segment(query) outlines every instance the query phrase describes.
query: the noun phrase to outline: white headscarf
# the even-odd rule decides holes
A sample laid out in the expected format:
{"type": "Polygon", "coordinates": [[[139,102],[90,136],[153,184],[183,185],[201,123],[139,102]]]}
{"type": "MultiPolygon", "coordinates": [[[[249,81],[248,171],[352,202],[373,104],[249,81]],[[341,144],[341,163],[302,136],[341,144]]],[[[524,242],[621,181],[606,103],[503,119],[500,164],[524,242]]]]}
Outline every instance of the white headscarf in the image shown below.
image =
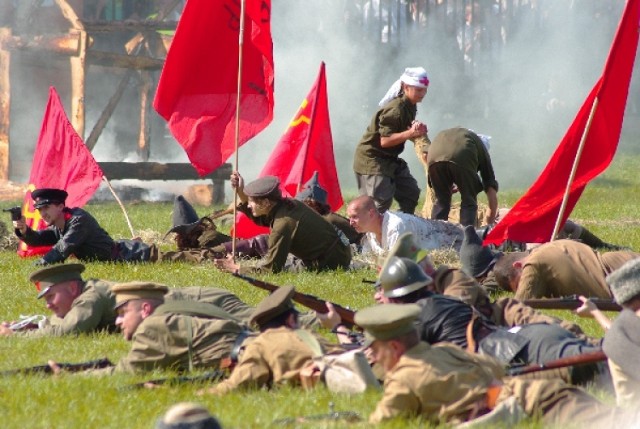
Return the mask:
{"type": "Polygon", "coordinates": [[[421,67],[409,67],[411,68],[406,68],[403,74],[389,89],[383,98],[379,101],[379,106],[382,106],[398,96],[402,88],[401,83],[422,88],[427,88],[429,84],[429,80],[425,69],[421,67]]]}

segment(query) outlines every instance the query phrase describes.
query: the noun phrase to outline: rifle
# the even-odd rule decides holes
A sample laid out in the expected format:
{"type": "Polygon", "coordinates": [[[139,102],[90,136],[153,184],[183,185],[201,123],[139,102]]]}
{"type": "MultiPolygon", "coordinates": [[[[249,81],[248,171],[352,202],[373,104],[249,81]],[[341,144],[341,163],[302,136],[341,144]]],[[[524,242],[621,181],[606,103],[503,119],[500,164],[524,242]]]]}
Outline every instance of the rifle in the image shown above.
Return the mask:
{"type": "MultiPolygon", "coordinates": [[[[524,300],[524,304],[537,309],[575,310],[584,304],[576,295],[569,296],[558,298],[532,299],[524,300]]],[[[589,298],[597,307],[599,309],[603,311],[621,311],[621,306],[611,299],[589,298]]]]}
{"type": "MultiPolygon", "coordinates": [[[[308,308],[322,314],[327,313],[326,301],[311,295],[299,292],[296,291],[293,296],[293,300],[308,308]]],[[[354,316],[355,312],[348,308],[332,303],[336,311],[340,316],[343,324],[350,329],[355,326],[354,316]]],[[[238,273],[233,272],[232,275],[246,281],[255,286],[271,292],[278,290],[279,286],[238,273]]]]}
{"type": "Polygon", "coordinates": [[[22,217],[22,210],[20,206],[15,206],[17,207],[13,207],[6,209],[2,209],[3,212],[9,212],[11,215],[11,220],[13,221],[17,221],[21,219],[22,217]]]}
{"type": "MultiPolygon", "coordinates": [[[[70,372],[79,372],[87,370],[105,368],[113,366],[112,362],[107,358],[78,363],[56,363],[61,369],[70,372]]],[[[0,372],[0,376],[10,376],[20,374],[35,374],[39,373],[46,374],[52,374],[53,372],[52,368],[47,364],[24,368],[4,371],[0,372]]]]}
{"type": "Polygon", "coordinates": [[[607,358],[603,351],[597,351],[599,352],[585,353],[554,360],[541,364],[537,363],[523,366],[507,368],[507,376],[514,376],[532,373],[552,369],[589,364],[606,360],[607,358]]]}
{"type": "Polygon", "coordinates": [[[162,385],[175,386],[181,384],[189,384],[211,382],[217,382],[227,377],[228,375],[228,371],[222,370],[214,370],[216,371],[207,372],[201,375],[189,376],[180,376],[164,378],[149,380],[131,385],[126,387],[133,389],[138,388],[143,388],[150,384],[157,386],[162,385]]]}

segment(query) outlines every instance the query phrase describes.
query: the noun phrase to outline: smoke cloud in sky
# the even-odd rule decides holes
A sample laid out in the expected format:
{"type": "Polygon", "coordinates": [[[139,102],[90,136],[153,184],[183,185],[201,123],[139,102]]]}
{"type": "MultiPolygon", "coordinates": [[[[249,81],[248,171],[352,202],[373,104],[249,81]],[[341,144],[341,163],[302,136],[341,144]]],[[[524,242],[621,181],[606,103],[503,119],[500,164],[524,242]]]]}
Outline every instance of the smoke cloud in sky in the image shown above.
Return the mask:
{"type": "MultiPolygon", "coordinates": [[[[356,185],[352,165],[355,147],[376,110],[378,101],[406,67],[424,66],[431,81],[428,94],[418,108],[418,119],[427,124],[431,138],[447,127],[464,126],[492,136],[491,154],[501,189],[528,187],[544,166],[602,71],[625,1],[576,0],[502,1],[503,4],[522,3],[509,21],[501,20],[496,1],[493,9],[486,9],[487,1],[477,1],[484,9],[474,14],[473,37],[477,40],[468,62],[464,62],[458,42],[463,33],[464,9],[471,1],[440,1],[453,7],[433,7],[438,1],[421,2],[432,4],[432,14],[421,19],[420,29],[405,31],[392,28],[390,33],[377,23],[368,27],[362,23],[363,7],[371,3],[395,4],[395,14],[406,0],[272,0],[272,29],[275,69],[275,110],[273,124],[239,150],[240,171],[247,180],[255,179],[277,141],[281,137],[316,78],[321,61],[325,61],[334,150],[343,192],[355,192],[356,185]],[[388,39],[388,43],[374,42],[381,39],[388,39]]],[[[12,157],[28,163],[37,138],[48,86],[53,84],[68,88],[58,73],[40,74],[36,86],[34,73],[13,69],[12,106],[12,157]]],[[[134,153],[137,134],[138,104],[135,96],[118,106],[116,114],[105,130],[94,151],[97,161],[125,160],[134,153]]],[[[87,85],[87,136],[122,75],[93,77],[89,74],[87,85]]],[[[162,143],[162,130],[153,135],[151,161],[188,162],[178,143],[162,143]]],[[[640,113],[637,63],[627,108],[623,140],[640,113]]],[[[409,141],[403,154],[422,189],[426,186],[423,170],[409,141]]],[[[11,174],[25,179],[29,171],[15,171],[11,174]]],[[[68,113],[69,98],[62,96],[68,113]]]]}

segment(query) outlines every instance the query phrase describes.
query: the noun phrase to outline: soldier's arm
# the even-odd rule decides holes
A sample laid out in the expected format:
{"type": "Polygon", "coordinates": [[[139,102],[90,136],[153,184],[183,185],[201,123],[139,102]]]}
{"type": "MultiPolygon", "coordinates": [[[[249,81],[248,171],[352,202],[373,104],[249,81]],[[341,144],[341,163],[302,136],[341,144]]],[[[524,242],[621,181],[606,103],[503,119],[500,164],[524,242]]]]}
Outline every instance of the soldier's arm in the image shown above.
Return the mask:
{"type": "Polygon", "coordinates": [[[283,230],[274,228],[270,233],[268,241],[269,245],[267,254],[265,258],[265,262],[261,265],[264,268],[270,269],[272,272],[277,273],[283,270],[285,264],[288,256],[291,243],[291,232],[286,229],[283,230]]]}
{"type": "Polygon", "coordinates": [[[523,267],[521,276],[517,286],[515,297],[518,301],[523,301],[527,299],[546,297],[550,295],[545,285],[546,283],[539,269],[535,265],[527,264],[523,267]]]}
{"type": "Polygon", "coordinates": [[[398,380],[391,374],[384,384],[384,395],[369,418],[370,423],[375,424],[398,417],[405,417],[414,416],[421,411],[420,401],[408,386],[398,380]]]}

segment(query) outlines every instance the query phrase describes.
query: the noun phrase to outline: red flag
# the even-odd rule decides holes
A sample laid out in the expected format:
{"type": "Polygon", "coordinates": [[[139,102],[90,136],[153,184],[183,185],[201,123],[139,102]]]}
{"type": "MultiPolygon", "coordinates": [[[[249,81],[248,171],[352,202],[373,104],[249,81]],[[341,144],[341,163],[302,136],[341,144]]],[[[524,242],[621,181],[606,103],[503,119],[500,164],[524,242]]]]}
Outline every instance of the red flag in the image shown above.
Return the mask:
{"type": "Polygon", "coordinates": [[[586,138],[575,176],[570,188],[570,194],[561,224],[565,222],[589,181],[606,169],[612,160],[618,145],[632,72],[638,45],[638,33],[640,21],[640,0],[628,0],[618,28],[602,75],[588,96],[573,122],[544,170],[532,186],[516,203],[503,220],[498,223],[484,240],[484,244],[499,244],[508,239],[524,242],[545,242],[550,240],[579,145],[587,124],[594,102],[597,101],[591,125],[587,132],[586,138]]]}
{"type": "MultiPolygon", "coordinates": [[[[318,179],[320,186],[328,192],[328,203],[333,211],[337,211],[343,204],[339,181],[335,163],[328,106],[328,102],[324,62],[322,61],[317,79],[295,115],[285,133],[278,142],[261,172],[260,177],[271,175],[280,178],[283,194],[287,196],[295,196],[303,185],[318,171],[318,179]]],[[[243,216],[238,219],[236,226],[236,234],[250,237],[263,232],[266,230],[256,226],[247,218],[243,216]]]]}
{"type": "MultiPolygon", "coordinates": [[[[28,226],[36,230],[44,229],[47,225],[42,220],[38,211],[34,209],[30,191],[40,188],[55,188],[67,190],[68,196],[65,204],[70,207],[81,207],[90,199],[98,187],[104,174],[88,149],[67,118],[62,104],[55,88],[51,87],[49,91],[49,98],[43,119],[40,133],[34,153],[28,187],[23,204],[22,210],[28,226]]],[[[18,254],[23,257],[45,254],[51,247],[29,247],[24,242],[20,242],[18,254]]]]}
{"type": "MultiPolygon", "coordinates": [[[[169,128],[176,139],[185,150],[192,164],[201,176],[208,174],[224,163],[235,152],[235,125],[239,48],[240,2],[231,0],[189,0],[186,4],[177,28],[160,77],[154,103],[155,110],[168,121],[169,128]]],[[[240,99],[240,122],[238,144],[242,145],[266,127],[273,119],[274,91],[273,49],[270,28],[271,0],[251,0],[246,3],[241,94],[240,99]]]]}

